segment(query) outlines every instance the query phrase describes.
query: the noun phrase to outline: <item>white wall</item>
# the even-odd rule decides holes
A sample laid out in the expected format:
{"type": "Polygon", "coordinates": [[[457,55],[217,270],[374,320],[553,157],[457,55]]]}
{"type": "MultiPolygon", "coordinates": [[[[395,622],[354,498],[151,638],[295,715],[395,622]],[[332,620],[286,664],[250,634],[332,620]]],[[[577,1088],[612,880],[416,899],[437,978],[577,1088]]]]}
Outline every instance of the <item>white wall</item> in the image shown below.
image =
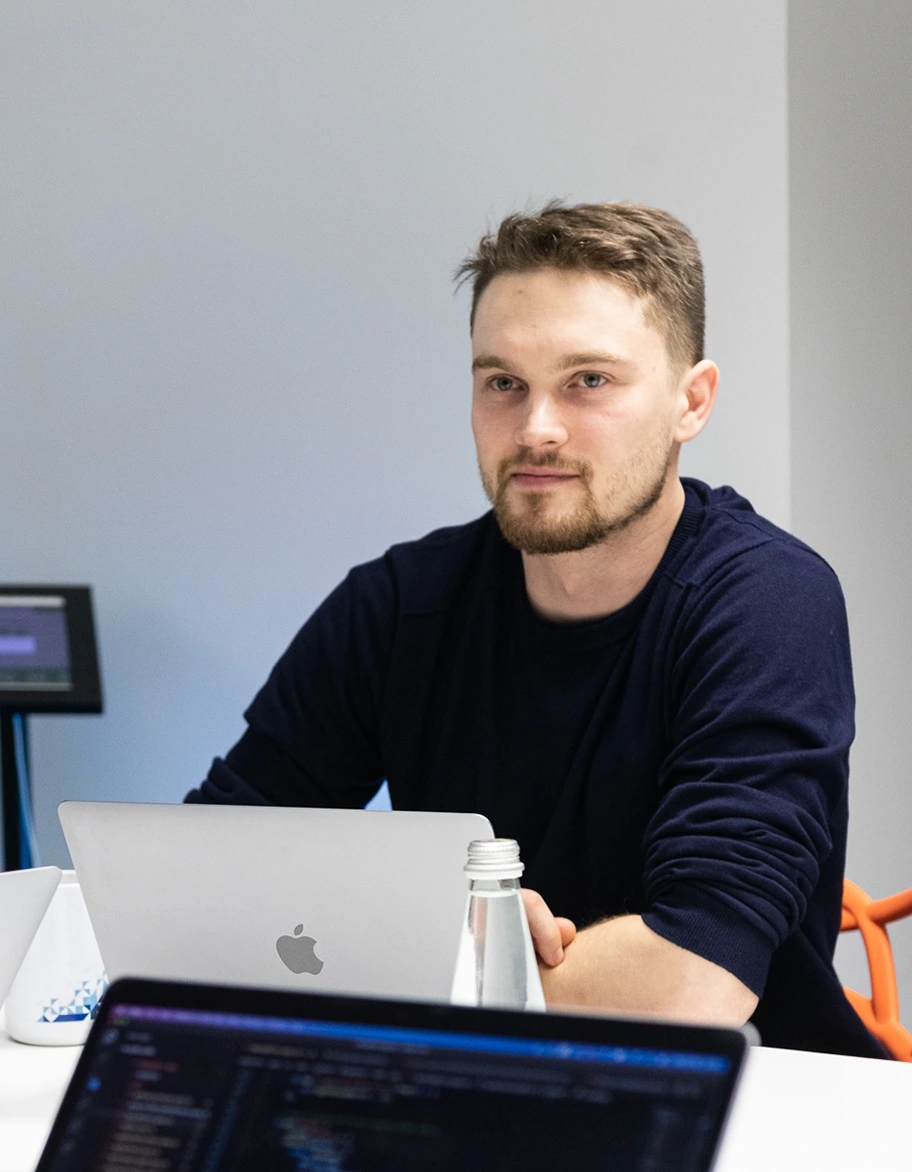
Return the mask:
{"type": "Polygon", "coordinates": [[[454,298],[449,275],[482,231],[507,212],[559,196],[574,201],[625,198],[666,206],[693,227],[708,269],[710,351],[723,368],[723,391],[712,427],[688,455],[685,470],[716,483],[733,482],[773,519],[788,524],[785,0],[613,0],[306,3],[301,0],[108,0],[4,0],[0,49],[0,579],[89,582],[95,589],[107,699],[104,717],[33,719],[33,767],[41,844],[48,862],[66,857],[54,809],[63,797],[177,800],[242,731],[241,711],[296,628],[350,565],[437,526],[469,519],[483,508],[469,432],[466,295],[454,298]]]}
{"type": "MultiPolygon", "coordinates": [[[[863,4],[825,0],[793,0],[789,7],[793,517],[795,531],[821,551],[839,572],[848,602],[857,688],[857,738],[852,757],[852,800],[847,874],[877,898],[912,886],[912,764],[908,742],[912,718],[912,523],[912,392],[909,385],[912,368],[912,142],[909,125],[912,102],[912,8],[906,0],[880,0],[863,4]]],[[[906,922],[893,931],[901,989],[912,991],[912,925],[906,922]]],[[[848,982],[865,988],[861,949],[854,943],[838,951],[840,970],[848,982]]]]}

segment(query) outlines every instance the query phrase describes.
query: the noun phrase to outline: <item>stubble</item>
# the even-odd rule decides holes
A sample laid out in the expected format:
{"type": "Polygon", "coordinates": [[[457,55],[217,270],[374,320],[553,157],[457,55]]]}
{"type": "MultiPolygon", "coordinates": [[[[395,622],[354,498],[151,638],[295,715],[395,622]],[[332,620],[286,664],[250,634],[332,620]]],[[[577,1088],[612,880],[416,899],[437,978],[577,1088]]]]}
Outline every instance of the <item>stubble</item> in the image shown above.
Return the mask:
{"type": "Polygon", "coordinates": [[[493,507],[502,534],[509,543],[524,553],[552,555],[579,551],[600,543],[650,512],[662,495],[675,447],[670,437],[662,436],[636,454],[610,478],[601,501],[597,499],[592,487],[594,477],[592,465],[588,461],[563,459],[556,452],[533,455],[520,453],[500,461],[494,479],[479,465],[484,490],[493,507]],[[578,477],[574,490],[577,499],[569,508],[557,511],[551,491],[522,492],[511,481],[511,473],[519,467],[552,468],[578,477]]]}

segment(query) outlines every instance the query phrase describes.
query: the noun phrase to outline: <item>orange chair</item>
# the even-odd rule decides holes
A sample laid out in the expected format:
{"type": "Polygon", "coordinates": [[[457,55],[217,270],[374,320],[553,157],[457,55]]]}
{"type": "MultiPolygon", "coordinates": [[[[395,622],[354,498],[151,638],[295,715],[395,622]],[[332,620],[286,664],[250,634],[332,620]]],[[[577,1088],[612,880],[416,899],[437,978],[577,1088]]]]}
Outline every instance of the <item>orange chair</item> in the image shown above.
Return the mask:
{"type": "Polygon", "coordinates": [[[841,931],[856,929],[860,931],[866,950],[871,986],[871,998],[867,998],[852,989],[844,988],[846,996],[866,1026],[887,1048],[896,1059],[912,1063],[912,1034],[903,1027],[899,1019],[899,1003],[894,961],[886,925],[912,913],[912,889],[875,901],[853,882],[844,880],[841,931]]]}

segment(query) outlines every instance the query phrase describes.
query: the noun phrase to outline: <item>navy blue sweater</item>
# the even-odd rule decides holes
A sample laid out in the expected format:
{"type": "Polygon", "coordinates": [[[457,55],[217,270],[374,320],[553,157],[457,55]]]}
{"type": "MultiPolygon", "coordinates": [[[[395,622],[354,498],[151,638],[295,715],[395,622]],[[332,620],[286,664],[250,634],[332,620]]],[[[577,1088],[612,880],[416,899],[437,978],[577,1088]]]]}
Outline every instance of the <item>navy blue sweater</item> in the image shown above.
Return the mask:
{"type": "Polygon", "coordinates": [[[846,837],[848,753],[853,736],[853,686],[844,602],[836,576],[812,550],[759,516],[737,493],[685,479],[686,507],[650,583],[630,604],[604,619],[576,624],[551,624],[534,614],[527,599],[520,555],[503,540],[493,515],[392,548],[384,557],[354,569],[298,633],[247,712],[248,731],[188,800],[343,806],[363,806],[387,778],[394,808],[486,813],[498,834],[518,839],[526,866],[524,884],[541,892],[553,911],[584,926],[608,915],[638,912],[659,935],[726,968],[761,997],[754,1019],[767,1045],[883,1056],[842,994],[831,960],[839,926],[846,837]]]}

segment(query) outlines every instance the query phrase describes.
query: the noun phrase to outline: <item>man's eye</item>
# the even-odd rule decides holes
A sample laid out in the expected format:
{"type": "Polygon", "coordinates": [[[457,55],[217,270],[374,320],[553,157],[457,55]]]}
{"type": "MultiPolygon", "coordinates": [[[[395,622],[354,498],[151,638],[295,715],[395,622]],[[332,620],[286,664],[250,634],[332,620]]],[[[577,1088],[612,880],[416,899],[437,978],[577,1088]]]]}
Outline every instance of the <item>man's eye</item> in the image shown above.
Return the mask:
{"type": "Polygon", "coordinates": [[[590,389],[594,389],[603,385],[607,381],[604,375],[593,372],[586,372],[580,376],[582,385],[590,389]]]}
{"type": "Polygon", "coordinates": [[[513,379],[508,376],[498,376],[491,381],[494,388],[499,391],[509,391],[514,389],[515,384],[513,379]]]}

